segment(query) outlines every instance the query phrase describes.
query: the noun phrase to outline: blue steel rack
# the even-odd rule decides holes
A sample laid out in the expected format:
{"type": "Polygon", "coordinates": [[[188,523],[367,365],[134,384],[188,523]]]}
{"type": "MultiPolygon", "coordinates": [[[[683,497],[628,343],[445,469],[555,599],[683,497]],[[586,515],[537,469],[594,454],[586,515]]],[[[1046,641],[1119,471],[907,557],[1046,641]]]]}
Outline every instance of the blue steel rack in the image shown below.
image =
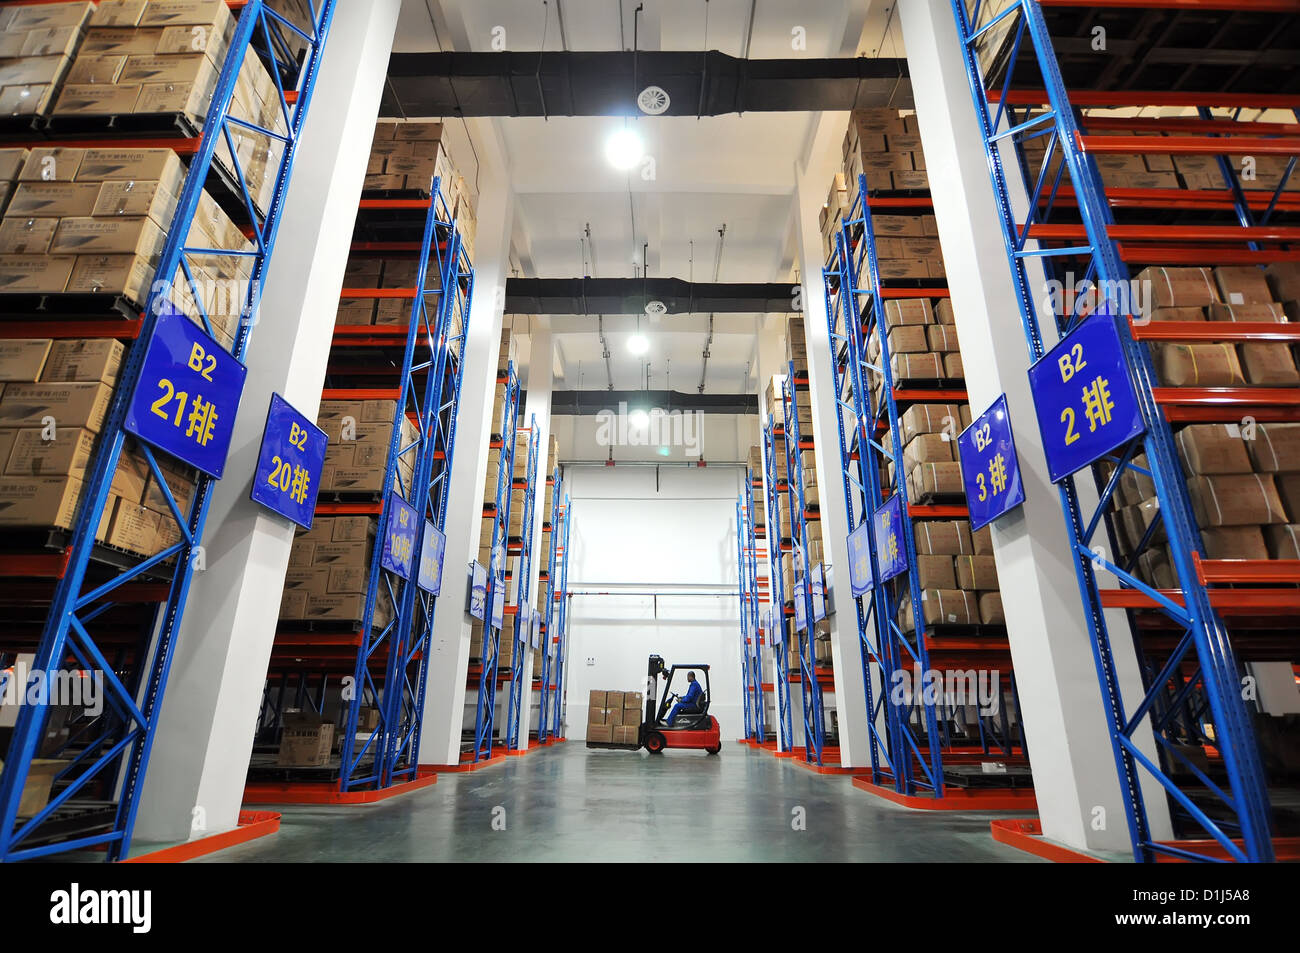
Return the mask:
{"type": "MultiPolygon", "coordinates": [[[[507,713],[506,744],[508,750],[518,750],[520,745],[520,728],[523,706],[531,703],[531,671],[525,672],[522,661],[531,639],[531,621],[525,616],[526,626],[520,626],[519,608],[531,609],[531,571],[532,567],[537,464],[540,436],[535,415],[530,418],[525,487],[525,498],[520,542],[515,604],[507,610],[515,614],[514,641],[507,713]],[[528,687],[528,699],[524,698],[525,687],[528,687]]],[[[526,750],[528,740],[525,735],[523,742],[526,750]]]]}
{"type": "Polygon", "coordinates": [[[560,566],[560,581],[556,596],[556,608],[555,663],[553,711],[553,732],[560,738],[566,738],[568,633],[569,610],[572,594],[568,587],[568,579],[571,531],[572,525],[572,503],[567,493],[559,516],[562,523],[562,534],[557,541],[558,548],[557,556],[560,566]]]}
{"type": "MultiPolygon", "coordinates": [[[[1083,285],[1096,291],[1094,313],[1109,317],[1119,335],[1125,367],[1135,386],[1145,432],[1104,458],[1112,471],[1093,470],[1100,501],[1094,513],[1084,514],[1072,475],[1058,485],[1087,622],[1135,859],[1151,863],[1163,855],[1192,860],[1273,861],[1268,791],[1240,681],[1240,655],[1221,614],[1253,604],[1257,609],[1283,606],[1284,593],[1225,589],[1220,583],[1284,584],[1300,578],[1293,564],[1207,560],[1171,434],[1170,421],[1213,420],[1237,422],[1261,404],[1269,420],[1285,419],[1293,400],[1286,395],[1158,387],[1146,339],[1195,340],[1195,328],[1143,328],[1107,289],[1129,287],[1129,260],[1151,264],[1259,263],[1294,259],[1294,252],[1262,246],[1295,240],[1295,229],[1256,226],[1251,212],[1262,204],[1245,198],[1233,174],[1220,162],[1228,187],[1220,194],[1239,221],[1231,227],[1117,225],[1114,213],[1118,199],[1103,185],[1094,155],[1107,152],[1174,151],[1222,156],[1238,150],[1294,155],[1295,140],[1217,136],[1156,140],[1086,135],[1080,106],[1197,105],[1227,99],[1239,110],[1253,95],[1221,96],[1180,91],[1160,93],[1094,90],[1072,97],[1067,91],[1042,5],[1034,0],[1013,0],[987,17],[984,3],[952,0],[962,52],[988,158],[1009,264],[1016,284],[1030,362],[1041,359],[1051,341],[1072,331],[1089,314],[1065,315],[1046,328],[1038,313],[1027,263],[1035,258],[1052,274],[1057,261],[1086,261],[1083,285]],[[1121,567],[1106,559],[1096,533],[1104,526],[1113,552],[1115,540],[1109,509],[1125,472],[1148,474],[1155,487],[1159,512],[1138,548],[1144,548],[1163,525],[1179,588],[1159,591],[1134,576],[1132,561],[1121,567]],[[1174,650],[1147,668],[1144,692],[1136,699],[1122,696],[1103,609],[1155,609],[1179,632],[1174,650]],[[1198,684],[1228,783],[1217,783],[1179,751],[1173,731],[1198,684]],[[1144,774],[1160,784],[1180,821],[1210,839],[1157,842],[1151,833],[1141,785],[1144,774]],[[1015,146],[1029,213],[1017,215],[1001,145],[1015,146]],[[1011,54],[991,84],[981,64],[981,43],[997,41],[1011,54]],[[1047,149],[1037,170],[1026,162],[1024,144],[1045,137],[1047,149]],[[1158,764],[1145,755],[1135,738],[1149,730],[1157,741],[1158,764]],[[1220,247],[1139,247],[1141,241],[1177,244],[1188,241],[1220,243],[1220,247]],[[1027,99],[1012,87],[1035,74],[1034,94],[1027,99]],[[1048,220],[1064,206],[1077,216],[1063,226],[1048,220]],[[1116,579],[1120,588],[1102,591],[1098,581],[1100,571],[1116,579]],[[1145,451],[1146,470],[1133,461],[1145,451]]],[[[1119,189],[1128,204],[1187,209],[1207,193],[1119,189]]],[[[1257,105],[1297,105],[1287,98],[1261,92],[1253,97],[1257,105]]],[[[1200,3],[1198,12],[1233,11],[1238,5],[1226,1],[1200,3]]],[[[1264,195],[1264,221],[1279,206],[1285,175],[1271,201],[1264,195]]],[[[1213,340],[1248,340],[1249,328],[1219,333],[1213,340]]],[[[1152,649],[1138,638],[1139,654],[1152,649]]]]}
{"type": "Polygon", "coordinates": [[[824,700],[822,687],[815,668],[813,606],[808,528],[809,521],[821,517],[812,515],[806,505],[806,493],[801,462],[801,452],[813,449],[811,435],[806,442],[801,438],[798,417],[798,392],[808,388],[807,372],[796,377],[795,362],[789,361],[782,392],[786,438],[787,493],[794,544],[795,599],[801,599],[804,605],[805,628],[798,630],[797,623],[792,626],[800,651],[800,674],[806,761],[822,767],[825,747],[824,700]]]}
{"type": "Polygon", "coordinates": [[[763,435],[764,486],[768,545],[770,606],[773,626],[769,633],[774,659],[774,692],[777,698],[777,715],[780,727],[778,741],[781,751],[790,754],[795,748],[791,712],[789,659],[788,654],[792,628],[787,619],[794,613],[786,611],[782,557],[787,552],[793,552],[792,543],[788,548],[781,533],[779,513],[779,501],[783,491],[788,492],[787,480],[778,479],[778,460],[784,461],[785,432],[783,426],[769,419],[764,426],[763,435]],[[781,444],[778,458],[777,441],[781,444]]]}
{"type": "Polygon", "coordinates": [[[470,758],[473,763],[491,758],[495,741],[499,649],[501,629],[491,624],[499,586],[504,591],[508,584],[508,534],[519,405],[520,385],[512,360],[507,367],[504,379],[498,377],[498,383],[506,384],[506,394],[499,426],[500,440],[495,507],[490,513],[485,511],[484,517],[493,519],[490,557],[488,571],[489,586],[486,594],[483,651],[477,695],[474,735],[470,758]]]}
{"type": "MultiPolygon", "coordinates": [[[[191,244],[189,233],[219,142],[226,142],[239,184],[238,201],[252,224],[254,250],[220,254],[251,259],[251,273],[231,354],[242,363],[259,307],[259,293],[277,237],[284,197],[334,10],[333,0],[311,5],[312,21],[304,31],[258,0],[249,0],[240,11],[206,118],[203,135],[191,162],[135,339],[126,356],[72,530],[66,566],[58,579],[33,666],[45,672],[60,668],[70,656],[80,668],[103,670],[112,714],[106,730],[60,773],[57,792],[35,816],[17,820],[19,801],[51,712],[47,704],[22,705],[0,778],[0,861],[15,861],[103,845],[108,861],[120,860],[129,849],[141,789],[194,568],[194,552],[202,543],[213,479],[200,473],[187,514],[177,505],[150,446],[139,444],[179,531],[181,540],[105,579],[89,573],[96,534],[108,498],[110,485],[128,437],[124,426],[131,397],[141,376],[144,357],[177,272],[193,284],[192,264],[213,256],[215,250],[191,244]],[[94,625],[115,605],[156,603],[132,674],[124,680],[107,660],[94,625]],[[264,57],[276,86],[285,127],[283,133],[231,115],[232,96],[245,55],[264,57]],[[283,145],[272,199],[263,213],[252,200],[231,136],[243,130],[283,145]],[[289,57],[286,36],[306,46],[301,62],[289,57]],[[160,580],[157,597],[136,592],[144,580],[160,580]],[[296,85],[286,91],[284,77],[295,77],[296,85]],[[93,803],[83,795],[102,792],[93,803]],[[88,574],[96,580],[86,589],[88,574]]],[[[204,331],[212,335],[211,317],[198,301],[204,331]]]]}
{"type": "Polygon", "coordinates": [[[562,502],[563,484],[558,465],[546,483],[553,489],[551,511],[545,525],[549,542],[547,548],[547,563],[542,614],[542,648],[541,683],[539,705],[538,742],[543,743],[562,736],[562,724],[559,718],[558,703],[562,688],[563,669],[558,651],[560,637],[559,614],[555,605],[560,593],[566,553],[562,538],[566,527],[565,506],[562,502]]]}
{"type": "Polygon", "coordinates": [[[759,547],[753,495],[754,479],[752,471],[746,468],[745,485],[737,500],[737,546],[740,610],[742,689],[744,697],[745,737],[761,744],[766,738],[766,716],[762,677],[762,653],[764,634],[761,618],[761,607],[764,595],[758,572],[759,547]]]}

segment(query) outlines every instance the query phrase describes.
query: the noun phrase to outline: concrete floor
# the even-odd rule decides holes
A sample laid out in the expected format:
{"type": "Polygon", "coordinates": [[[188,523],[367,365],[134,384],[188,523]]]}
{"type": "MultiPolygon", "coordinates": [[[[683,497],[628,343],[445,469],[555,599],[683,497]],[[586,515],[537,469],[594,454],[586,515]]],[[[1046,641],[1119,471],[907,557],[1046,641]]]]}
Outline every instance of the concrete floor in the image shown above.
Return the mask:
{"type": "Polygon", "coordinates": [[[588,750],[581,742],[569,742],[472,773],[442,775],[433,787],[375,805],[343,808],[285,807],[279,833],[202,859],[208,862],[595,861],[781,861],[1034,862],[1039,859],[991,840],[988,814],[921,813],[894,806],[853,787],[848,778],[821,776],[733,742],[714,758],[698,752],[671,752],[654,758],[643,752],[588,750]],[[807,830],[793,830],[795,808],[803,808],[807,830]]]}

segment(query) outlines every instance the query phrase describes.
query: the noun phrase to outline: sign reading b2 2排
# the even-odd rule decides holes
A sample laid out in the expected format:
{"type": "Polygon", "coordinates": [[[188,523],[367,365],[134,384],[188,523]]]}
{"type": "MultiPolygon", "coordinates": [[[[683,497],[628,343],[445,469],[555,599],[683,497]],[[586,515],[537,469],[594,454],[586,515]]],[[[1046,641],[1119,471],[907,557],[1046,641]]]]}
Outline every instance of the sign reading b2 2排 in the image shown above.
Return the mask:
{"type": "Polygon", "coordinates": [[[139,376],[123,423],[126,431],[216,479],[222,477],[233,433],[235,419],[248,370],[218,342],[167,303],[161,303],[152,338],[148,341],[139,376]]]}

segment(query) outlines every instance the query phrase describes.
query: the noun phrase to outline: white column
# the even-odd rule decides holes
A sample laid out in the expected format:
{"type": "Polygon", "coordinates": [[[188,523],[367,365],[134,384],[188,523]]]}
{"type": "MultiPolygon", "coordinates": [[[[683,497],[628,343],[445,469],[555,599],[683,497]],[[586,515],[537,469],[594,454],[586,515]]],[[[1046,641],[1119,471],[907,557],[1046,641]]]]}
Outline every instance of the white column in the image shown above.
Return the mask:
{"type": "MultiPolygon", "coordinates": [[[[836,416],[839,412],[830,362],[831,351],[822,268],[819,214],[841,156],[840,142],[843,132],[840,123],[831,118],[842,114],[824,114],[816,129],[810,162],[796,169],[797,248],[802,284],[803,313],[808,355],[810,388],[824,553],[830,565],[837,567],[836,582],[842,594],[848,591],[847,513],[840,485],[840,466],[836,416]]],[[[829,617],[840,745],[840,763],[846,767],[862,767],[870,764],[861,643],[856,628],[856,619],[852,611],[838,611],[829,617]]],[[[792,701],[798,705],[798,689],[792,685],[792,701]]],[[[843,596],[837,602],[850,609],[843,596]]]]}
{"type": "MultiPolygon", "coordinates": [[[[522,420],[530,422],[536,420],[538,445],[537,470],[532,476],[536,488],[533,526],[523,528],[532,534],[532,562],[529,575],[530,611],[535,611],[540,571],[547,566],[547,554],[542,548],[542,527],[549,514],[544,508],[546,479],[551,475],[547,468],[547,452],[550,430],[550,414],[553,383],[553,352],[552,333],[549,327],[534,327],[531,335],[526,398],[522,420]]],[[[533,690],[530,674],[522,688],[517,750],[527,750],[531,720],[533,690]]],[[[540,673],[540,663],[534,668],[534,653],[529,636],[525,638],[521,665],[523,673],[540,673]]]]}
{"type": "MultiPolygon", "coordinates": [[[[1027,376],[1029,358],[983,144],[949,0],[916,0],[899,6],[919,124],[925,151],[972,412],[978,415],[1005,391],[1015,434],[1026,503],[992,526],[992,535],[999,576],[1015,593],[1003,603],[1044,835],[1076,848],[1127,850],[1130,842],[1105,715],[1058,490],[1050,482],[1027,376]]],[[[1141,696],[1140,674],[1123,612],[1107,612],[1112,649],[1126,699],[1141,696]]],[[[1170,837],[1166,800],[1145,773],[1144,790],[1153,835],[1158,839],[1170,837]]],[[[1076,481],[1085,513],[1095,509],[1096,498],[1086,478],[1076,481]]],[[[1149,731],[1137,739],[1149,757],[1156,757],[1149,731]]],[[[1044,336],[1052,345],[1051,317],[1044,322],[1044,336]]],[[[1022,190],[1013,200],[1028,205],[1022,190]]]]}
{"type": "Polygon", "coordinates": [[[514,208],[504,168],[484,163],[481,169],[474,270],[475,276],[445,530],[447,549],[442,590],[436,604],[419,758],[422,765],[453,765],[458,763],[465,710],[471,617],[467,615],[468,564],[475,559],[478,550],[492,410],[514,208]]]}
{"type": "Polygon", "coordinates": [[[277,240],[267,273],[259,317],[250,339],[247,378],[224,477],[214,488],[204,539],[206,569],[194,575],[143,792],[136,832],[141,840],[179,840],[236,827],[276,625],[294,526],[249,500],[249,479],[254,471],[271,393],[276,392],[311,419],[318,411],[346,259],[401,0],[377,0],[367,5],[337,4],[289,184],[277,240]]]}

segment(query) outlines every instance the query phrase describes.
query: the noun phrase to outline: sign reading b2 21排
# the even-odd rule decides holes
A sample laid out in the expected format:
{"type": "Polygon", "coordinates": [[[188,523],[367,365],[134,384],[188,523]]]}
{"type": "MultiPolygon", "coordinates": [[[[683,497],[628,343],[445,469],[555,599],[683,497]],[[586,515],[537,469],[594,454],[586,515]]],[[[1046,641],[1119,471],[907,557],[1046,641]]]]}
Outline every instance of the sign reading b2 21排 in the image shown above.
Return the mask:
{"type": "Polygon", "coordinates": [[[252,500],[265,506],[307,529],[311,529],[328,439],[326,433],[295,409],[277,393],[273,393],[271,399],[250,495],[252,500]]]}
{"type": "Polygon", "coordinates": [[[397,493],[390,490],[387,518],[384,530],[381,563],[383,568],[395,573],[407,581],[411,578],[416,538],[419,531],[419,520],[417,510],[397,493]]]}
{"type": "Polygon", "coordinates": [[[1025,496],[1005,393],[958,436],[958,448],[972,532],[978,530],[1025,501],[1025,496]]]}
{"type": "Polygon", "coordinates": [[[160,304],[154,333],[148,342],[136,385],[125,418],[124,429],[145,441],[218,480],[223,474],[247,371],[223,346],[165,301],[160,304]]]}
{"type": "Polygon", "coordinates": [[[900,495],[895,494],[874,512],[875,532],[880,581],[886,581],[906,571],[908,567],[907,555],[903,533],[908,531],[903,516],[902,500],[900,495]]]}
{"type": "Polygon", "coordinates": [[[1028,370],[1051,481],[1056,483],[1145,431],[1145,426],[1114,317],[1096,314],[1081,323],[1028,370]]]}

